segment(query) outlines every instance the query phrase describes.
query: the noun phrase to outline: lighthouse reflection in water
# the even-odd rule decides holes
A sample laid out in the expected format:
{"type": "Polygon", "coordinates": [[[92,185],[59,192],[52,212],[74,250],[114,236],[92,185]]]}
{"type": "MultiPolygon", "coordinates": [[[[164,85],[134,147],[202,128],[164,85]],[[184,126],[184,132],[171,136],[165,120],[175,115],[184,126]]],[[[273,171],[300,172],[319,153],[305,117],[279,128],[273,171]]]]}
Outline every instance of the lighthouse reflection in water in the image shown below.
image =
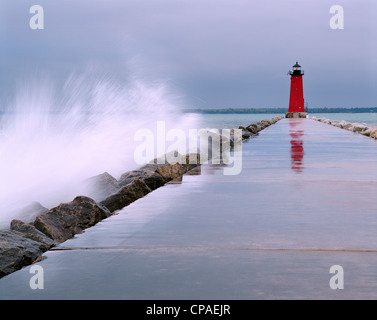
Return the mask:
{"type": "Polygon", "coordinates": [[[303,137],[304,133],[302,129],[300,124],[301,124],[303,119],[289,119],[290,130],[290,134],[291,140],[290,139],[291,147],[291,169],[297,173],[301,173],[304,168],[303,159],[304,161],[304,152],[303,137]]]}

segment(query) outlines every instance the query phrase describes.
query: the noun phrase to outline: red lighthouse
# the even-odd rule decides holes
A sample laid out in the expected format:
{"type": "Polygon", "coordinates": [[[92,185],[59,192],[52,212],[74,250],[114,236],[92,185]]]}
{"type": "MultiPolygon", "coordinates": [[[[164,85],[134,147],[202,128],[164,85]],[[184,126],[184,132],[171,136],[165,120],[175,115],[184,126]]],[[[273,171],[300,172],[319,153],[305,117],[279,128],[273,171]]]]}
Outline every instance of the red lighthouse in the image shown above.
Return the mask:
{"type": "Polygon", "coordinates": [[[305,73],[301,70],[301,66],[297,62],[293,67],[293,71],[289,71],[291,78],[290,98],[289,105],[289,109],[287,115],[286,113],[286,118],[305,118],[307,114],[306,114],[304,106],[303,87],[303,80],[302,78],[305,73]]]}

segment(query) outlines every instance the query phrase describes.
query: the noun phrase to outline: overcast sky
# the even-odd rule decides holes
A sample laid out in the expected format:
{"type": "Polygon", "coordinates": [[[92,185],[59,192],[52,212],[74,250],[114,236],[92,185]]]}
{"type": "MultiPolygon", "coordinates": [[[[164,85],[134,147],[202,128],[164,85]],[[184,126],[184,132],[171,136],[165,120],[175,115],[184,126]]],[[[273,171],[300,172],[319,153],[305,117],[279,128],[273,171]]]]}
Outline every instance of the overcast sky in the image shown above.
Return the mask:
{"type": "Polygon", "coordinates": [[[166,81],[173,90],[183,96],[187,107],[213,108],[228,107],[287,107],[289,100],[289,78],[287,72],[297,60],[305,70],[304,83],[304,98],[310,107],[377,107],[376,85],[377,81],[377,6],[373,0],[194,0],[32,0],[0,0],[0,93],[4,98],[16,81],[34,78],[39,72],[46,73],[58,82],[66,78],[69,73],[88,70],[110,75],[124,82],[131,76],[148,81],[166,81]],[[29,21],[32,16],[29,12],[30,7],[37,4],[44,8],[44,30],[30,30],[29,21]],[[329,12],[331,5],[341,5],[344,9],[344,30],[332,30],[328,22],[332,16],[329,12]]]}

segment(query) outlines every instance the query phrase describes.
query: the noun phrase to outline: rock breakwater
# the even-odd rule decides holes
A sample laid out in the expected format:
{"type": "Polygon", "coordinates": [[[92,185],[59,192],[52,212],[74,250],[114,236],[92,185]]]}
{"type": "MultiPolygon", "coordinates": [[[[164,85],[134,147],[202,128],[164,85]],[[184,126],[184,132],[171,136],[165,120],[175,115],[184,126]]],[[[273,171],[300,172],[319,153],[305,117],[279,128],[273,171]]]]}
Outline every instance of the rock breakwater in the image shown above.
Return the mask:
{"type": "MultiPolygon", "coordinates": [[[[170,163],[155,159],[141,168],[124,173],[118,181],[107,172],[88,179],[86,183],[88,196],[79,195],[70,202],[61,204],[56,207],[48,209],[36,202],[24,208],[29,212],[30,221],[25,222],[15,219],[11,221],[9,230],[0,231],[0,278],[18,270],[39,260],[43,253],[89,228],[135,201],[145,196],[149,193],[171,181],[181,180],[183,175],[201,164],[199,152],[182,155],[175,153],[174,158],[179,160],[175,163],[170,163]]],[[[257,136],[260,131],[284,118],[282,116],[258,122],[245,127],[238,127],[242,132],[242,140],[246,140],[253,136],[257,136]]],[[[232,135],[235,130],[231,130],[230,147],[234,145],[232,135]]],[[[220,139],[229,139],[221,136],[220,139]]]]}
{"type": "Polygon", "coordinates": [[[324,118],[310,117],[310,119],[327,124],[343,129],[356,133],[358,133],[372,138],[377,139],[377,128],[376,126],[372,126],[362,123],[352,123],[347,121],[341,120],[341,121],[324,118]]]}

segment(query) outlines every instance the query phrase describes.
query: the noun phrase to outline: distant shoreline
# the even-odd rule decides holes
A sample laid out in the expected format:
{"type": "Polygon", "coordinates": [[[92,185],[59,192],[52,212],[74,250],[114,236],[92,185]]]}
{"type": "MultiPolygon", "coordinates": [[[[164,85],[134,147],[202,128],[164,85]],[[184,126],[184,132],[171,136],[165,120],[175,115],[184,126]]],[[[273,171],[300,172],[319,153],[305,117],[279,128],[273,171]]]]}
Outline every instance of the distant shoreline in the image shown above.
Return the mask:
{"type": "MultiPolygon", "coordinates": [[[[183,112],[186,113],[216,114],[272,114],[279,113],[284,114],[288,111],[287,108],[234,108],[212,109],[201,109],[184,109],[183,112]]],[[[310,108],[307,113],[377,113],[377,107],[375,108],[310,108]]]]}
{"type": "MultiPolygon", "coordinates": [[[[183,113],[188,113],[211,114],[285,114],[288,110],[288,108],[227,108],[207,109],[196,108],[192,109],[182,109],[183,113]]],[[[352,114],[357,113],[377,113],[377,107],[373,107],[369,108],[309,108],[308,113],[348,113],[352,114]]],[[[4,115],[7,113],[0,110],[0,116],[4,115]]]]}

